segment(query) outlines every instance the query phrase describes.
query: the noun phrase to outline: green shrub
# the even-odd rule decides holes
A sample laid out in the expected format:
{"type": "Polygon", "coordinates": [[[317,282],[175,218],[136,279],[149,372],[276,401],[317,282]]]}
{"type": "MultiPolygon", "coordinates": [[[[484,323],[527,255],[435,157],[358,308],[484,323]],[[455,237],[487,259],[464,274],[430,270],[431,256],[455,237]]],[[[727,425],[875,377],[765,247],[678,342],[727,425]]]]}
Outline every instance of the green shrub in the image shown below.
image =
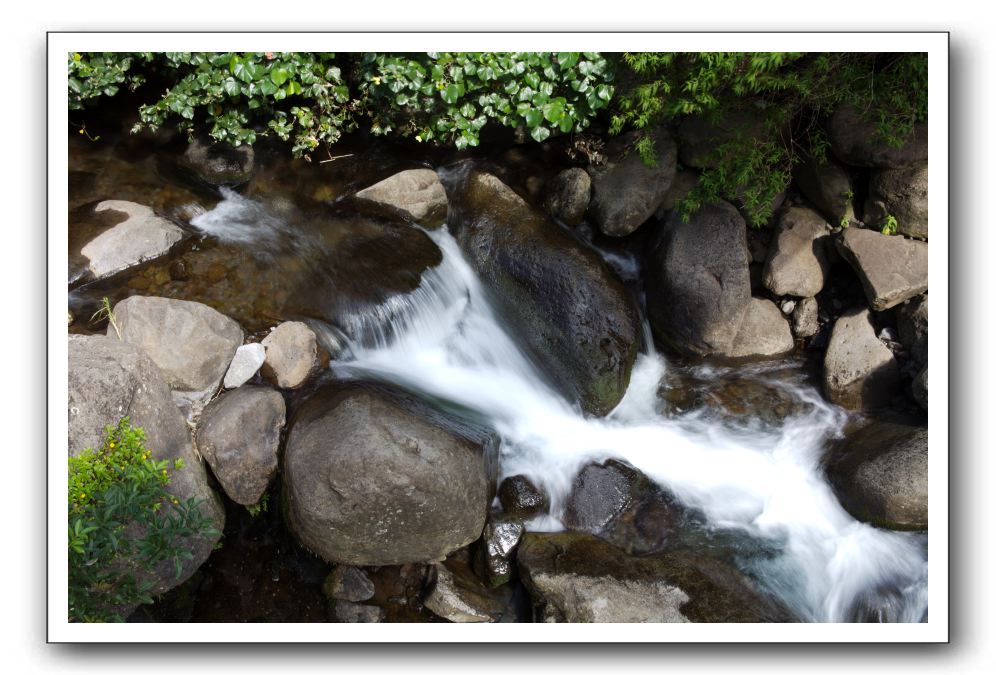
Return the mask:
{"type": "Polygon", "coordinates": [[[325,53],[207,53],[171,52],[159,54],[113,53],[69,54],[70,108],[79,109],[94,98],[115,95],[124,84],[133,89],[154,78],[170,83],[155,101],[141,106],[135,131],[171,123],[187,132],[201,124],[212,138],[235,146],[255,143],[259,137],[272,136],[290,142],[293,155],[308,158],[317,148],[335,143],[342,134],[364,124],[377,135],[396,134],[421,141],[453,144],[459,149],[479,145],[479,132],[488,121],[527,132],[539,142],[553,134],[585,129],[613,97],[612,70],[608,61],[598,53],[430,53],[410,55],[367,53],[354,57],[325,53]]]}
{"type": "MultiPolygon", "coordinates": [[[[760,226],[770,220],[772,199],[790,183],[793,165],[809,154],[823,161],[829,144],[818,122],[841,104],[850,103],[876,124],[879,141],[899,148],[909,136],[915,122],[927,119],[927,54],[822,53],[626,53],[621,60],[624,65],[619,75],[621,94],[614,103],[610,132],[619,133],[626,129],[643,129],[694,115],[716,120],[740,108],[761,119],[760,128],[745,129],[715,149],[711,158],[714,166],[705,170],[699,182],[679,207],[686,216],[706,202],[725,199],[742,203],[753,225],[760,226]]],[[[641,153],[648,162],[654,150],[651,143],[641,144],[641,153]]]]}
{"type": "Polygon", "coordinates": [[[108,427],[100,450],[87,449],[69,460],[68,503],[69,620],[84,622],[121,621],[120,611],[132,605],[151,602],[152,581],[143,573],[165,561],[172,561],[177,577],[181,575],[183,562],[193,556],[182,544],[182,539],[189,536],[217,536],[217,532],[194,499],[181,501],[167,491],[172,471],[184,469],[182,458],[171,462],[154,460],[144,445],[145,431],[132,426],[126,416],[115,426],[108,427]]]}
{"type": "Polygon", "coordinates": [[[898,231],[898,222],[894,215],[887,214],[883,222],[881,233],[888,235],[895,235],[898,231]]]}

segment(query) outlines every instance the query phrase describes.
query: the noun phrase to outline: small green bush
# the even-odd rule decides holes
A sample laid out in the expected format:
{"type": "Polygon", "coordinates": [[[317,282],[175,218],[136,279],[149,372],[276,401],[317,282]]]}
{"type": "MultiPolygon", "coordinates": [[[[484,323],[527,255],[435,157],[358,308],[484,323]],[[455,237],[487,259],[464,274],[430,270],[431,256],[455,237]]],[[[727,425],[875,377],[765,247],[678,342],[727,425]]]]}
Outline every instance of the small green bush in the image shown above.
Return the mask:
{"type": "MultiPolygon", "coordinates": [[[[788,186],[794,165],[807,155],[824,160],[829,144],[819,123],[842,103],[852,104],[876,125],[878,141],[897,148],[906,142],[916,122],[927,120],[927,55],[914,53],[625,53],[618,78],[621,94],[614,103],[610,132],[619,133],[626,129],[644,129],[695,115],[717,121],[732,111],[745,110],[762,121],[758,128],[745,129],[713,150],[712,163],[679,208],[686,217],[703,204],[722,199],[740,202],[755,227],[765,224],[771,217],[771,204],[777,194],[788,186]]],[[[651,143],[638,146],[648,163],[654,150],[651,143]]]]}
{"type": "Polygon", "coordinates": [[[132,426],[126,416],[115,426],[108,426],[100,450],[87,449],[75,457],[69,457],[68,506],[69,620],[80,622],[121,621],[120,611],[132,605],[152,602],[151,591],[153,582],[137,572],[150,570],[164,561],[172,561],[178,579],[184,562],[193,556],[182,544],[182,538],[193,536],[217,536],[217,532],[194,499],[181,501],[167,491],[172,471],[183,470],[182,458],[171,462],[154,460],[144,445],[145,431],[132,426]]]}

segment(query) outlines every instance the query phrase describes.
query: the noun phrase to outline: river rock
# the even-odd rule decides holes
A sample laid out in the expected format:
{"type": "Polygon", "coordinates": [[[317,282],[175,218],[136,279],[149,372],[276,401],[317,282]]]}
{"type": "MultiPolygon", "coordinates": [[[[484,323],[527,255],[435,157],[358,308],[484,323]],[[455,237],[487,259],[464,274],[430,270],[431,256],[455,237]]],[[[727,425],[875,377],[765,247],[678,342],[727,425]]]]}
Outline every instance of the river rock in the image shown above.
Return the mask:
{"type": "Polygon", "coordinates": [[[88,270],[96,280],[110,276],[120,271],[166,254],[174,245],[184,238],[184,231],[173,223],[157,215],[147,206],[127,201],[111,200],[100,202],[95,208],[95,212],[114,211],[124,214],[127,218],[104,231],[82,247],[81,254],[88,259],[88,270]]]}
{"type": "Polygon", "coordinates": [[[218,142],[210,142],[194,139],[188,146],[178,161],[179,167],[211,186],[236,186],[248,182],[252,176],[255,166],[254,149],[248,145],[234,147],[226,143],[218,142]]]}
{"type": "Polygon", "coordinates": [[[614,138],[607,146],[608,161],[603,165],[589,168],[592,180],[592,193],[590,209],[593,219],[603,234],[619,237],[632,233],[652,216],[661,204],[670,187],[676,173],[677,147],[667,131],[659,130],[652,134],[656,162],[655,166],[647,166],[633,146],[640,136],[638,131],[614,138]]]}
{"type": "Polygon", "coordinates": [[[699,169],[711,168],[716,165],[715,151],[722,144],[740,139],[752,139],[762,135],[764,127],[764,117],[760,110],[748,108],[726,110],[718,120],[702,115],[690,115],[684,118],[677,128],[677,139],[679,151],[679,158],[682,165],[699,169]]]}
{"type": "Polygon", "coordinates": [[[928,410],[928,370],[926,365],[921,372],[914,378],[912,385],[912,391],[914,398],[917,402],[924,410],[928,410]]]}
{"type": "Polygon", "coordinates": [[[68,341],[68,452],[71,457],[86,449],[100,447],[106,426],[117,424],[122,417],[129,416],[132,426],[144,428],[146,435],[145,444],[154,459],[170,461],[182,459],[186,466],[173,472],[167,490],[181,500],[194,499],[199,501],[201,511],[210,519],[217,534],[212,537],[186,537],[182,544],[193,557],[184,561],[178,579],[171,559],[146,572],[154,583],[153,594],[162,593],[186,581],[207,558],[220,538],[225,519],[224,507],[209,485],[205,468],[193,448],[187,425],[174,403],[160,370],[148,355],[134,345],[111,337],[70,335],[68,341]]]}
{"type": "Polygon", "coordinates": [[[794,343],[789,322],[773,302],[764,298],[751,298],[743,317],[740,327],[730,347],[724,354],[727,358],[742,360],[752,360],[769,359],[786,354],[794,349],[794,343]]]}
{"type": "Polygon", "coordinates": [[[926,243],[897,236],[892,236],[865,229],[850,228],[843,231],[836,240],[836,246],[841,255],[854,269],[861,281],[871,308],[877,311],[888,309],[926,291],[928,287],[928,251],[926,243]]]}
{"type": "Polygon", "coordinates": [[[830,226],[819,214],[807,208],[792,207],[785,210],[780,217],[777,229],[771,243],[763,274],[763,284],[777,296],[813,297],[822,290],[827,278],[830,265],[826,253],[825,246],[829,242],[830,226]]]}
{"type": "Polygon", "coordinates": [[[499,486],[498,495],[503,511],[510,516],[523,519],[529,519],[545,513],[549,506],[548,498],[544,492],[538,488],[526,477],[522,475],[514,475],[504,479],[499,486]]]}
{"type": "Polygon", "coordinates": [[[687,623],[692,622],[787,622],[793,620],[787,611],[760,595],[750,580],[733,568],[716,560],[686,552],[655,556],[630,556],[606,542],[587,534],[571,533],[547,534],[527,533],[519,547],[518,564],[523,581],[533,601],[535,620],[545,622],[687,623]]]}
{"type": "Polygon", "coordinates": [[[658,241],[650,254],[646,270],[647,311],[654,333],[661,341],[685,355],[724,355],[730,351],[751,299],[750,281],[748,268],[750,256],[746,241],[746,224],[736,209],[725,201],[703,206],[686,222],[675,212],[668,217],[658,241]]]}
{"type": "Polygon", "coordinates": [[[871,321],[871,315],[867,309],[854,309],[840,316],[834,326],[825,356],[823,379],[824,391],[831,402],[853,410],[878,407],[888,404],[898,391],[899,383],[899,370],[896,360],[889,348],[878,339],[871,321]]]}
{"type": "Polygon", "coordinates": [[[803,298],[796,306],[792,314],[792,329],[793,333],[796,338],[804,338],[811,337],[816,334],[819,329],[818,306],[817,300],[813,297],[803,298]]]}
{"type": "MultiPolygon", "coordinates": [[[[161,297],[132,296],[118,303],[113,309],[121,339],[142,348],[159,367],[177,402],[184,408],[189,403],[195,408],[207,401],[217,389],[243,339],[243,330],[236,322],[204,304],[161,297]]],[[[114,325],[108,325],[108,336],[116,335],[114,325]]]]}
{"type": "Polygon", "coordinates": [[[375,586],[364,571],[360,568],[346,565],[339,565],[331,572],[324,583],[323,590],[324,594],[330,599],[354,602],[362,602],[373,598],[375,591],[375,586]]]}
{"type": "Polygon", "coordinates": [[[926,364],[928,356],[928,295],[924,294],[903,304],[899,310],[897,322],[900,342],[907,348],[918,364],[926,364]]]}
{"type": "Polygon", "coordinates": [[[386,617],[385,611],[381,608],[376,606],[360,604],[347,601],[335,601],[333,611],[333,616],[336,622],[341,623],[381,623],[385,621],[386,617]]]}
{"type": "Polygon", "coordinates": [[[825,162],[809,157],[796,166],[794,173],[795,181],[804,195],[834,227],[841,225],[845,220],[848,225],[855,220],[854,205],[854,185],[850,175],[845,168],[828,157],[825,162]]]}
{"type": "Polygon", "coordinates": [[[235,502],[246,506],[257,504],[267,489],[277,470],[280,433],[285,423],[286,408],[282,395],[268,387],[244,386],[224,394],[207,405],[202,413],[196,433],[197,448],[208,463],[228,496],[235,502]]]}
{"type": "Polygon", "coordinates": [[[615,460],[609,460],[602,464],[591,463],[585,466],[576,478],[562,518],[565,527],[570,530],[585,532],[601,537],[630,554],[643,554],[663,550],[670,544],[685,515],[684,509],[670,493],[660,488],[641,472],[629,465],[615,460]]]}
{"type": "Polygon", "coordinates": [[[915,123],[912,133],[899,148],[892,147],[879,138],[877,121],[874,115],[863,116],[853,104],[843,104],[836,109],[829,120],[828,135],[832,151],[843,163],[854,166],[868,166],[892,168],[902,168],[926,161],[928,154],[928,136],[926,123],[915,123]]]}
{"type": "Polygon", "coordinates": [[[480,577],[487,580],[491,586],[499,586],[509,581],[514,567],[514,553],[525,531],[522,521],[501,517],[492,517],[486,525],[482,534],[476,561],[480,577]]]}
{"type": "Polygon", "coordinates": [[[460,245],[501,311],[517,325],[517,333],[550,379],[590,414],[605,415],[623,398],[641,340],[638,312],[632,295],[595,252],[579,243],[575,238],[530,206],[510,188],[488,173],[473,173],[460,195],[463,224],[457,236],[460,245]]]}
{"type": "Polygon", "coordinates": [[[266,356],[265,348],[260,343],[253,343],[238,347],[224,378],[223,385],[225,389],[233,389],[239,387],[253,377],[263,364],[266,356]]]}
{"type": "Polygon", "coordinates": [[[434,564],[430,573],[429,584],[424,603],[425,607],[438,616],[455,623],[478,623],[509,622],[515,620],[515,613],[511,603],[511,593],[509,588],[488,588],[473,573],[469,566],[457,558],[451,558],[442,564],[434,564]]]}
{"type": "Polygon", "coordinates": [[[842,504],[852,515],[860,520],[891,529],[926,529],[928,520],[928,428],[881,421],[875,421],[854,433],[832,451],[825,464],[828,478],[842,504]]]}
{"type": "Polygon", "coordinates": [[[285,450],[284,477],[290,527],[304,545],[330,562],[360,566],[385,565],[442,560],[447,554],[478,539],[484,526],[489,500],[489,485],[484,454],[480,446],[424,420],[379,393],[359,387],[349,387],[343,390],[328,389],[312,397],[303,407],[291,429],[285,450]]]}
{"type": "Polygon", "coordinates": [[[667,213],[675,209],[680,203],[692,190],[696,186],[699,176],[697,172],[685,169],[681,169],[676,171],[674,178],[659,207],[657,214],[659,218],[665,218],[667,213]]]}
{"type": "Polygon", "coordinates": [[[587,210],[591,196],[591,179],[587,172],[580,168],[573,167],[562,171],[547,185],[544,206],[548,213],[556,219],[572,227],[581,223],[587,210]]]}
{"type": "Polygon", "coordinates": [[[865,221],[869,226],[880,228],[889,215],[895,217],[897,224],[897,231],[901,234],[923,240],[928,239],[928,166],[925,162],[903,169],[884,169],[874,173],[870,181],[870,190],[865,207],[865,221]]]}
{"type": "Polygon", "coordinates": [[[279,324],[261,343],[266,354],[263,366],[263,374],[265,378],[283,389],[295,389],[301,387],[309,378],[318,373],[322,365],[316,335],[304,322],[290,321],[279,324]]]}
{"type": "Polygon", "coordinates": [[[435,228],[444,223],[447,215],[448,203],[444,188],[436,172],[430,169],[412,169],[395,174],[355,194],[356,199],[369,201],[386,206],[395,210],[405,219],[428,228],[435,228]]]}

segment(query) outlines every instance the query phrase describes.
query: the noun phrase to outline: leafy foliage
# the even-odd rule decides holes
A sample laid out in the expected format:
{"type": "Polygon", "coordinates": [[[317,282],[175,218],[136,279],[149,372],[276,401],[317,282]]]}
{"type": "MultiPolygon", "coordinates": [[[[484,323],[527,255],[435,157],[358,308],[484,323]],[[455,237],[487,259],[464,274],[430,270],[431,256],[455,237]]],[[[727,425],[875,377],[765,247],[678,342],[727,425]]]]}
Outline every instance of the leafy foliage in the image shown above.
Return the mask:
{"type": "Polygon", "coordinates": [[[613,96],[612,71],[607,60],[598,53],[589,52],[445,53],[432,52],[422,55],[406,56],[366,53],[359,68],[359,92],[375,134],[397,133],[424,141],[440,141],[454,144],[459,149],[478,146],[480,131],[489,120],[507,127],[525,129],[534,140],[541,142],[557,131],[564,133],[585,129],[601,109],[605,108],[613,96]]]}
{"type": "MultiPolygon", "coordinates": [[[[739,113],[758,122],[743,125],[715,148],[702,178],[680,207],[686,216],[703,204],[719,198],[741,202],[754,225],[763,225],[771,217],[771,201],[790,182],[793,165],[808,155],[824,161],[829,143],[817,122],[843,103],[854,104],[864,117],[875,121],[880,142],[897,147],[906,141],[916,122],[927,119],[927,58],[925,54],[828,53],[731,53],[628,53],[621,56],[627,70],[620,74],[622,95],[615,101],[610,131],[617,134],[627,128],[642,129],[695,115],[715,122],[739,113]]],[[[645,144],[639,149],[647,161],[654,149],[645,144]]]]}
{"type": "Polygon", "coordinates": [[[194,499],[181,501],[167,491],[172,471],[183,470],[183,459],[172,462],[154,460],[145,445],[145,431],[132,426],[126,416],[115,426],[108,426],[100,450],[87,449],[69,460],[68,500],[69,618],[73,621],[92,622],[121,621],[120,608],[151,601],[152,580],[136,580],[136,571],[150,569],[165,561],[172,560],[178,579],[181,573],[183,561],[193,556],[183,545],[182,539],[189,536],[216,536],[217,532],[194,499]]]}
{"type": "Polygon", "coordinates": [[[898,231],[898,222],[895,216],[887,214],[884,220],[881,232],[887,235],[895,235],[898,231]]]}
{"type": "Polygon", "coordinates": [[[209,53],[171,52],[162,54],[72,54],[69,61],[71,107],[78,109],[91,99],[114,95],[124,83],[133,89],[156,74],[171,84],[156,101],[142,106],[137,129],[154,129],[171,122],[187,132],[202,124],[212,138],[235,146],[254,143],[261,137],[271,135],[291,143],[293,155],[307,157],[321,145],[332,145],[345,133],[367,123],[374,134],[396,134],[422,141],[454,144],[458,149],[479,145],[479,131],[490,121],[527,132],[538,142],[553,134],[585,129],[614,96],[611,64],[598,53],[434,53],[407,55],[364,53],[355,60],[331,53],[209,53]]]}

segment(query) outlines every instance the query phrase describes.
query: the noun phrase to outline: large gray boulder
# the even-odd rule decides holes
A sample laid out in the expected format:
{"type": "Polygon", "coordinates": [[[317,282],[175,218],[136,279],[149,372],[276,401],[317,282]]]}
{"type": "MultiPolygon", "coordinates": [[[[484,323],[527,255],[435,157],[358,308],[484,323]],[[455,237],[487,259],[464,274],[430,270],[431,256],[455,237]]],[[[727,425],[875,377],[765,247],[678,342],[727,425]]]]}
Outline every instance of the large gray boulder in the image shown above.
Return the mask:
{"type": "Polygon", "coordinates": [[[892,215],[896,219],[897,231],[901,234],[924,240],[928,239],[928,166],[926,162],[902,169],[885,169],[875,172],[871,177],[868,196],[865,205],[865,221],[868,225],[879,228],[885,223],[887,216],[892,215]]]}
{"type": "Polygon", "coordinates": [[[912,133],[899,148],[890,146],[880,137],[877,121],[874,115],[864,116],[853,104],[843,104],[834,111],[828,123],[828,135],[833,153],[846,164],[854,166],[867,166],[893,168],[903,168],[925,161],[928,154],[928,142],[927,123],[915,123],[912,133]]]}
{"type": "Polygon", "coordinates": [[[630,465],[614,460],[609,460],[603,464],[593,463],[586,465],[576,477],[565,507],[563,523],[567,529],[597,535],[630,554],[643,554],[664,550],[673,540],[685,517],[685,510],[672,494],[662,489],[641,472],[630,465]]]}
{"type": "Polygon", "coordinates": [[[236,322],[204,304],[161,297],[132,296],[116,304],[113,309],[117,326],[108,325],[108,336],[115,336],[119,329],[121,340],[134,344],[146,352],[161,371],[177,402],[183,407],[190,405],[194,410],[207,401],[217,389],[243,339],[243,330],[236,322]]]}
{"type": "Polygon", "coordinates": [[[95,237],[82,247],[81,254],[89,260],[88,268],[94,279],[100,279],[141,263],[164,255],[177,243],[184,238],[184,231],[173,223],[157,215],[147,206],[127,201],[112,200],[100,202],[95,208],[96,212],[112,211],[124,214],[126,218],[95,237]]]}
{"type": "Polygon", "coordinates": [[[297,321],[289,321],[280,324],[260,342],[265,351],[265,359],[262,369],[264,377],[283,389],[298,389],[310,378],[319,372],[323,361],[315,333],[305,323],[297,321]]]}
{"type": "Polygon", "coordinates": [[[830,266],[825,248],[829,241],[830,225],[817,213],[807,208],[793,207],[784,211],[779,220],[777,229],[770,245],[763,273],[763,284],[777,296],[790,295],[800,297],[813,297],[823,289],[830,266]]]}
{"type": "Polygon", "coordinates": [[[723,355],[727,358],[741,360],[758,360],[769,359],[789,353],[794,349],[794,342],[789,322],[773,302],[764,298],[751,298],[743,317],[738,331],[730,347],[723,355]]]}
{"type": "Polygon", "coordinates": [[[658,130],[651,135],[654,145],[656,165],[648,167],[633,146],[639,137],[636,132],[617,137],[611,141],[607,147],[608,160],[605,165],[589,168],[593,184],[590,209],[593,219],[603,233],[610,236],[624,236],[633,232],[651,217],[659,208],[667,193],[675,176],[677,159],[677,148],[673,140],[665,130],[658,130]]]}
{"type": "Polygon", "coordinates": [[[666,221],[660,238],[650,255],[645,273],[648,315],[655,335],[662,341],[683,354],[692,355],[726,354],[731,350],[751,298],[749,271],[750,256],[746,240],[746,225],[736,208],[725,202],[702,206],[686,223],[677,213],[672,213],[666,221]]]}
{"type": "Polygon", "coordinates": [[[283,398],[279,393],[266,387],[244,386],[226,393],[206,406],[200,419],[196,433],[197,449],[210,465],[214,474],[227,494],[233,501],[247,506],[258,503],[277,471],[280,433],[285,423],[286,408],[283,398]]]}
{"type": "Polygon", "coordinates": [[[569,533],[551,534],[527,533],[518,549],[518,564],[523,581],[533,601],[535,620],[543,622],[686,623],[691,622],[788,622],[793,620],[787,611],[759,594],[749,579],[725,563],[688,552],[656,556],[630,556],[610,544],[588,534],[569,533]]]}
{"type": "Polygon", "coordinates": [[[193,556],[184,562],[178,579],[171,559],[146,573],[154,583],[153,594],[160,594],[186,581],[208,557],[219,539],[224,526],[224,508],[209,485],[205,469],[193,448],[187,425],[173,401],[159,369],[140,348],[112,337],[70,335],[68,339],[68,452],[71,457],[86,449],[100,447],[106,426],[116,425],[122,417],[129,416],[132,426],[144,428],[146,435],[145,444],[156,460],[184,460],[184,468],[173,471],[168,491],[181,500],[196,499],[218,533],[215,537],[187,537],[182,544],[193,556]]]}
{"type": "Polygon", "coordinates": [[[878,407],[888,404],[899,391],[900,378],[898,365],[890,349],[879,340],[867,309],[854,309],[838,318],[833,329],[825,356],[823,379],[824,391],[830,402],[854,410],[878,407]]]}
{"type": "Polygon", "coordinates": [[[178,161],[179,167],[210,186],[235,186],[246,183],[252,177],[255,167],[255,155],[252,146],[246,145],[235,147],[223,142],[203,141],[195,138],[187,147],[178,161]]]}
{"type": "Polygon", "coordinates": [[[848,228],[841,233],[836,240],[837,250],[856,272],[863,285],[870,307],[877,311],[888,309],[926,291],[928,287],[928,246],[925,242],[887,235],[867,229],[848,228]]]}
{"type": "Polygon", "coordinates": [[[287,440],[284,463],[284,479],[290,528],[304,545],[330,562],[361,566],[384,565],[443,560],[449,553],[478,539],[484,526],[489,500],[489,485],[484,454],[480,446],[428,422],[377,393],[357,386],[338,391],[327,389],[312,397],[298,414],[287,440]]]}
{"type": "Polygon", "coordinates": [[[918,364],[926,364],[928,357],[928,295],[924,294],[905,303],[899,308],[897,324],[900,341],[918,364]]]}
{"type": "Polygon", "coordinates": [[[510,188],[490,174],[473,173],[459,195],[464,224],[457,235],[461,248],[505,315],[518,324],[517,331],[552,381],[588,413],[605,415],[619,403],[626,389],[641,339],[638,313],[633,297],[595,252],[581,244],[568,233],[531,207],[510,188]]]}
{"type": "Polygon", "coordinates": [[[846,169],[829,158],[824,163],[810,156],[798,165],[794,172],[794,178],[804,196],[815,205],[822,215],[835,226],[841,225],[843,221],[846,225],[855,220],[854,205],[854,186],[850,175],[846,169]]]}
{"type": "Polygon", "coordinates": [[[852,434],[830,453],[826,461],[826,470],[829,480],[842,504],[853,516],[861,520],[892,529],[927,529],[928,520],[928,428],[880,421],[872,423],[852,434]]]}
{"type": "Polygon", "coordinates": [[[395,174],[355,194],[356,199],[368,201],[389,207],[411,222],[430,228],[438,227],[446,220],[448,204],[444,188],[436,172],[430,169],[412,169],[395,174]]]}
{"type": "Polygon", "coordinates": [[[544,207],[551,216],[570,226],[576,226],[581,223],[587,210],[591,196],[591,178],[587,172],[577,167],[563,170],[547,185],[544,207]]]}

